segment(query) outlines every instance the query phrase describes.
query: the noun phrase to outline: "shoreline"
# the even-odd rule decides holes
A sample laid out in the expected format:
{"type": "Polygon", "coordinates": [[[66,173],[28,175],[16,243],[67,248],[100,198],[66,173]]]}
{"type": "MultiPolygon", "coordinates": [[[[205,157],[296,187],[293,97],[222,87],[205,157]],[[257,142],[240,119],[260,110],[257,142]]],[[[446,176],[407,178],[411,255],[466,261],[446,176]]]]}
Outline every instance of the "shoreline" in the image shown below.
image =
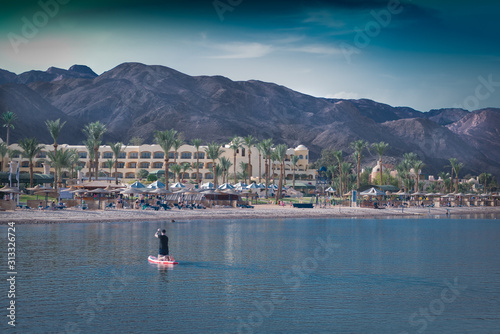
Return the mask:
{"type": "Polygon", "coordinates": [[[91,223],[110,222],[138,222],[182,220],[247,219],[270,219],[309,218],[313,219],[324,218],[385,218],[410,217],[446,217],[446,211],[449,210],[448,218],[458,217],[463,218],[476,218],[474,217],[463,217],[473,215],[491,215],[500,217],[500,207],[467,207],[433,208],[397,208],[376,209],[368,208],[340,207],[304,209],[278,206],[273,204],[258,205],[253,209],[229,208],[221,208],[186,210],[180,210],[176,209],[164,211],[122,209],[115,209],[92,211],[69,209],[50,211],[28,210],[20,210],[0,212],[0,225],[5,225],[10,222],[18,224],[80,223],[85,222],[91,223]]]}

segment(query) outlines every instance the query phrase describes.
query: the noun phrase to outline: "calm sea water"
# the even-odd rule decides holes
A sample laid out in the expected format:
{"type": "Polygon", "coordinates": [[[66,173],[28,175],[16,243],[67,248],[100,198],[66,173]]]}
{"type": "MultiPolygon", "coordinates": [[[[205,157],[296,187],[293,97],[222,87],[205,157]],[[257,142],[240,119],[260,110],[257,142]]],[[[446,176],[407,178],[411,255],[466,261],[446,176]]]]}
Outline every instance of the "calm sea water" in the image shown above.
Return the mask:
{"type": "MultiPolygon", "coordinates": [[[[498,333],[500,329],[500,219],[285,219],[276,220],[197,221],[169,223],[90,223],[16,226],[17,249],[16,306],[17,333],[346,333],[498,333]],[[158,227],[167,228],[171,252],[180,263],[174,267],[161,267],[148,263],[147,256],[157,254],[157,240],[153,235],[158,227]]],[[[2,332],[9,329],[6,316],[6,283],[2,295],[2,332]]],[[[2,226],[2,247],[6,248],[7,226],[2,226]]]]}

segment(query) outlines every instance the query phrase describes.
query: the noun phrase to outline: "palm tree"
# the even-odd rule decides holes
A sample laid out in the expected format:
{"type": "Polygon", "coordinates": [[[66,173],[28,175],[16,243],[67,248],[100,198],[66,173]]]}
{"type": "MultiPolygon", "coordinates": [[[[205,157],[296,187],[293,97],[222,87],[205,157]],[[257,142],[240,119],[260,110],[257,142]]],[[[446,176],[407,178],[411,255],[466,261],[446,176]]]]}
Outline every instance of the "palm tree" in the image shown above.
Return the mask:
{"type": "Polygon", "coordinates": [[[175,163],[170,166],[170,170],[174,173],[174,177],[173,179],[175,182],[175,177],[178,176],[178,182],[181,182],[180,177],[181,167],[182,166],[175,163]]]}
{"type": "Polygon", "coordinates": [[[218,143],[213,142],[209,144],[208,145],[205,149],[206,155],[207,153],[207,158],[212,160],[212,168],[214,176],[214,187],[217,188],[218,181],[216,173],[217,173],[216,162],[217,159],[221,156],[224,151],[218,143]]]}
{"type": "Polygon", "coordinates": [[[458,160],[455,158],[449,158],[450,165],[446,166],[451,168],[451,178],[450,176],[451,182],[450,192],[449,190],[450,194],[452,189],[454,178],[454,173],[456,164],[458,164],[458,160]]]}
{"type": "Polygon", "coordinates": [[[75,167],[78,168],[79,158],[80,160],[79,154],[77,150],[78,149],[71,149],[72,153],[71,166],[71,177],[73,180],[74,176],[74,169],[75,167]]]}
{"type": "Polygon", "coordinates": [[[425,164],[420,160],[415,160],[412,167],[413,167],[416,177],[416,192],[420,191],[419,190],[419,180],[420,172],[425,166],[425,164]]]}
{"type": "Polygon", "coordinates": [[[1,171],[3,171],[4,167],[4,161],[5,157],[9,154],[9,149],[5,142],[1,142],[0,144],[0,148],[1,164],[2,164],[0,170],[1,171]]]}
{"type": "Polygon", "coordinates": [[[261,142],[257,142],[256,145],[255,145],[259,153],[259,160],[258,158],[259,164],[259,171],[258,175],[259,179],[259,183],[261,183],[261,179],[262,175],[261,168],[262,157],[263,149],[262,144],[261,142]]]}
{"type": "Polygon", "coordinates": [[[104,124],[98,121],[91,123],[87,124],[84,128],[84,133],[87,135],[88,139],[91,139],[94,145],[93,150],[94,148],[95,170],[95,180],[98,180],[99,156],[99,152],[98,152],[102,137],[107,130],[104,124]]]}
{"type": "Polygon", "coordinates": [[[380,179],[380,185],[382,185],[384,184],[383,180],[382,163],[382,157],[389,145],[390,144],[388,144],[384,142],[380,142],[378,143],[373,143],[372,146],[375,150],[377,153],[379,157],[380,179]]]}
{"type": "MultiPolygon", "coordinates": [[[[118,160],[120,153],[124,150],[126,146],[125,146],[120,142],[116,142],[118,143],[110,143],[108,144],[110,147],[113,153],[114,157],[115,177],[115,184],[118,184],[118,174],[117,172],[118,160]]],[[[110,175],[111,177],[111,172],[110,175]]]]}
{"type": "Polygon", "coordinates": [[[285,161],[287,150],[288,148],[286,144],[280,144],[278,145],[277,145],[274,152],[275,152],[277,160],[280,165],[280,170],[278,186],[278,190],[276,194],[276,200],[280,200],[282,196],[283,180],[285,173],[285,161]]]}
{"type": "Polygon", "coordinates": [[[248,152],[248,170],[249,182],[250,184],[250,179],[252,175],[253,170],[251,162],[251,153],[252,155],[251,147],[255,145],[256,143],[256,137],[255,139],[252,135],[248,135],[248,136],[243,138],[244,140],[245,145],[247,146],[248,152]]]}
{"type": "Polygon", "coordinates": [[[201,181],[201,180],[199,177],[199,149],[201,145],[202,140],[198,138],[192,140],[192,144],[196,149],[196,183],[199,185],[201,181]]]}
{"type": "Polygon", "coordinates": [[[95,154],[94,149],[94,143],[92,139],[87,139],[84,143],[84,144],[86,147],[88,152],[88,156],[89,174],[89,183],[92,179],[92,171],[94,163],[93,164],[95,154]]]}
{"type": "Polygon", "coordinates": [[[169,152],[174,144],[177,136],[177,131],[173,129],[169,130],[161,131],[156,131],[154,135],[156,141],[160,146],[164,152],[164,159],[165,181],[165,187],[168,191],[169,167],[169,152]]]}
{"type": "Polygon", "coordinates": [[[52,152],[53,151],[47,152],[47,156],[51,163],[54,167],[55,171],[55,175],[59,175],[59,179],[54,179],[54,184],[62,183],[62,170],[65,168],[70,168],[73,158],[74,151],[70,150],[60,150],[52,152]]]}
{"type": "Polygon", "coordinates": [[[360,165],[361,159],[363,156],[363,152],[367,147],[368,149],[368,143],[365,141],[360,139],[360,140],[355,141],[350,144],[351,148],[354,149],[354,155],[357,161],[357,189],[359,189],[360,185],[360,165]]]}
{"type": "Polygon", "coordinates": [[[130,139],[129,144],[131,146],[140,146],[144,143],[144,139],[140,137],[135,136],[130,139]]]}
{"type": "MultiPolygon", "coordinates": [[[[247,173],[248,167],[248,163],[241,161],[240,164],[240,169],[242,170],[240,176],[241,174],[241,177],[244,181],[245,182],[247,181],[248,171],[247,173]]],[[[249,178],[249,182],[247,183],[250,183],[250,177],[249,178]]]]}
{"type": "Polygon", "coordinates": [[[462,163],[458,163],[458,162],[454,165],[455,177],[455,193],[458,193],[458,184],[459,178],[458,176],[461,170],[464,166],[464,164],[462,163]]]}
{"type": "Polygon", "coordinates": [[[192,170],[191,166],[190,164],[186,162],[181,165],[182,173],[182,182],[184,182],[184,176],[187,171],[192,170]]]}
{"type": "MultiPolygon", "coordinates": [[[[219,158],[219,164],[221,167],[223,174],[223,183],[227,183],[226,182],[226,176],[228,176],[228,172],[229,168],[233,165],[229,159],[225,157],[221,157],[223,158],[219,158]]],[[[230,178],[228,177],[227,177],[228,180],[230,178]]]]}
{"type": "Polygon", "coordinates": [[[233,137],[229,146],[229,148],[233,150],[233,165],[232,163],[234,170],[233,169],[234,176],[234,181],[235,185],[237,183],[236,164],[236,159],[239,148],[241,148],[242,144],[241,138],[237,136],[233,137]]]}
{"type": "Polygon", "coordinates": [[[342,150],[336,150],[338,151],[334,151],[333,154],[336,159],[338,163],[339,169],[339,183],[340,187],[339,188],[341,196],[342,196],[344,192],[343,193],[344,188],[343,190],[342,169],[342,157],[343,153],[342,150]]]}
{"type": "Polygon", "coordinates": [[[265,160],[265,170],[266,190],[266,198],[268,198],[269,180],[270,165],[272,150],[272,139],[265,139],[260,142],[260,150],[264,156],[265,160]]]}
{"type": "MultiPolygon", "coordinates": [[[[2,114],[3,126],[7,129],[6,136],[6,141],[5,141],[7,148],[9,147],[10,129],[14,130],[15,128],[13,124],[17,119],[17,115],[15,113],[8,111],[7,111],[2,114]]],[[[10,155],[8,150],[6,153],[7,157],[11,156],[10,155]]],[[[4,158],[2,158],[2,165],[4,165],[4,158]]]]}
{"type": "Polygon", "coordinates": [[[4,123],[3,126],[7,129],[6,138],[6,143],[7,147],[9,146],[10,130],[10,129],[14,130],[15,128],[13,124],[17,119],[17,115],[15,113],[8,111],[7,111],[2,114],[2,119],[4,123]]]}
{"type": "MultiPolygon", "coordinates": [[[[109,177],[113,176],[112,175],[112,170],[115,163],[116,162],[112,159],[108,159],[106,162],[106,166],[109,170],[109,177]]],[[[111,183],[111,182],[112,181],[108,182],[111,183]]]]}
{"type": "Polygon", "coordinates": [[[298,160],[299,162],[299,157],[295,155],[294,154],[291,158],[291,162],[293,171],[293,177],[292,186],[294,190],[295,188],[295,171],[297,166],[298,160]]]}
{"type": "Polygon", "coordinates": [[[36,155],[42,151],[45,147],[45,146],[40,144],[36,138],[25,138],[19,141],[19,145],[22,149],[23,150],[22,155],[29,160],[30,185],[30,187],[33,187],[33,160],[36,155]]]}
{"type": "Polygon", "coordinates": [[[175,140],[173,145],[174,149],[174,163],[176,163],[176,160],[178,156],[178,149],[184,144],[184,140],[181,138],[181,134],[178,134],[176,139],[175,140]]]}
{"type": "Polygon", "coordinates": [[[489,173],[484,172],[479,175],[479,179],[478,181],[484,180],[484,193],[487,193],[487,182],[492,175],[489,173]]]}
{"type": "MultiPolygon", "coordinates": [[[[66,122],[65,121],[61,123],[59,118],[56,121],[48,120],[45,123],[48,130],[50,134],[54,141],[53,148],[54,146],[54,155],[56,155],[58,146],[57,141],[58,138],[62,129],[66,122]]],[[[54,173],[54,180],[58,180],[57,174],[57,170],[55,168],[54,173]]],[[[55,184],[55,188],[57,191],[57,181],[55,184]]]]}

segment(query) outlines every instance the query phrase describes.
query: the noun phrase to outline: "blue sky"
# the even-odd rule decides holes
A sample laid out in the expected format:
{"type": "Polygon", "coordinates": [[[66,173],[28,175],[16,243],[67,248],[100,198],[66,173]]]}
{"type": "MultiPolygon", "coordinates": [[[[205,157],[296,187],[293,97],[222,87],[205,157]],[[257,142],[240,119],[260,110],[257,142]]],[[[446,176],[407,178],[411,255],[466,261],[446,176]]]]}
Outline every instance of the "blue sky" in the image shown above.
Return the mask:
{"type": "Polygon", "coordinates": [[[20,1],[3,6],[0,16],[0,68],[19,73],[32,69],[45,70],[51,66],[67,68],[74,64],[86,64],[99,74],[124,62],[139,62],[170,67],[190,75],[222,75],[234,80],[254,79],[276,83],[313,96],[347,98],[368,98],[395,106],[408,106],[423,111],[438,108],[463,106],[466,110],[500,106],[500,28],[498,22],[500,2],[494,1],[366,0],[301,1],[221,0],[162,0],[125,1],[42,0],[38,1],[20,1]]]}

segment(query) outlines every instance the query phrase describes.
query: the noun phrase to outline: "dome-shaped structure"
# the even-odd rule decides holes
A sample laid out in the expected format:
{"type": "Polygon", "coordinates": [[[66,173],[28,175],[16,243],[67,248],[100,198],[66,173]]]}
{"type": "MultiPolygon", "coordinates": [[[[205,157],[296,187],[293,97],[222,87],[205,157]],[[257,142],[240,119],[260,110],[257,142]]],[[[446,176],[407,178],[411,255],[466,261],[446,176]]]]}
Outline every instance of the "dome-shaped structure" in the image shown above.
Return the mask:
{"type": "Polygon", "coordinates": [[[298,145],[295,149],[296,150],[307,150],[307,146],[306,148],[305,146],[301,144],[302,145],[298,145]]]}

